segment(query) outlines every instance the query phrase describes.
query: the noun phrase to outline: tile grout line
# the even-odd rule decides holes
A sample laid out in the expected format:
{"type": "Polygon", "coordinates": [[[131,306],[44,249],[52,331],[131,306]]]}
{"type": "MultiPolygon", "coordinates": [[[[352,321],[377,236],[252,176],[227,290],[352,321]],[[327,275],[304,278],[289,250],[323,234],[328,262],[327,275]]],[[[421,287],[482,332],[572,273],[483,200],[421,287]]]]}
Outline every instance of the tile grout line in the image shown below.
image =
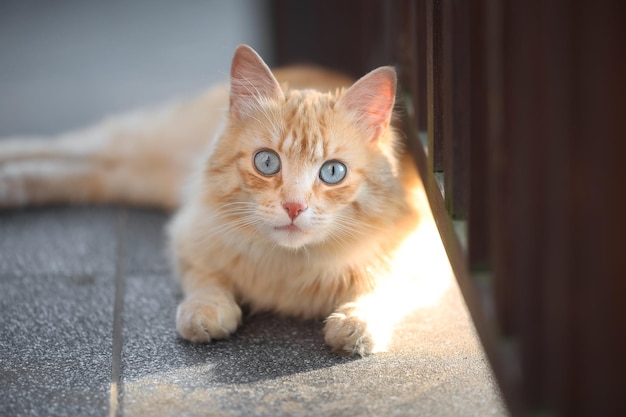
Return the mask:
{"type": "Polygon", "coordinates": [[[122,394],[121,377],[122,335],[122,320],[123,298],[124,276],[125,242],[125,230],[127,215],[126,209],[121,209],[117,218],[117,245],[115,275],[115,287],[113,317],[112,351],[111,381],[110,386],[109,417],[116,417],[121,416],[121,398],[122,394]]]}

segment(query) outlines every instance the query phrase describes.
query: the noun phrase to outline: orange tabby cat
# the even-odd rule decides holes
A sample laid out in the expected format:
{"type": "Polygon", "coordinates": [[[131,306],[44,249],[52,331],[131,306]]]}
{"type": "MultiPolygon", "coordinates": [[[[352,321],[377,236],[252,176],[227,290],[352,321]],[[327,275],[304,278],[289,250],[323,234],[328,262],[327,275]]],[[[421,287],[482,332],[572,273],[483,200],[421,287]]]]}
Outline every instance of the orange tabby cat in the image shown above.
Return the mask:
{"type": "Polygon", "coordinates": [[[55,140],[28,139],[0,141],[0,207],[71,202],[107,202],[179,208],[168,228],[171,252],[185,295],[177,311],[176,326],[181,337],[198,343],[225,338],[236,330],[242,319],[240,305],[249,306],[252,311],[269,311],[306,318],[325,318],[325,341],[335,350],[364,355],[382,349],[388,340],[392,324],[407,311],[410,301],[406,286],[413,274],[399,267],[403,256],[413,261],[416,252],[405,249],[407,240],[419,221],[405,189],[406,177],[397,157],[398,136],[390,126],[395,97],[396,75],[391,67],[378,68],[354,83],[337,74],[310,68],[282,69],[273,73],[250,47],[240,45],[233,56],[230,87],[217,87],[193,102],[123,116],[85,130],[63,135],[55,140]],[[187,188],[182,185],[192,172],[187,188]],[[295,90],[306,85],[317,88],[295,90]]]}

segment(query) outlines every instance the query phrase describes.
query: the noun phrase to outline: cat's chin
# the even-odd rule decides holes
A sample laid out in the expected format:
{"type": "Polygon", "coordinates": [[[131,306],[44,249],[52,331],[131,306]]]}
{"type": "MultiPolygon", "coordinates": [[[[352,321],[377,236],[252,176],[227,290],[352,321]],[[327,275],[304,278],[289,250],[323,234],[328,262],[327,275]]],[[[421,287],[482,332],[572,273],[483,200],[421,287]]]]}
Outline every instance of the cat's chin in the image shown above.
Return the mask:
{"type": "Polygon", "coordinates": [[[311,243],[314,239],[313,235],[311,232],[294,225],[287,225],[289,226],[274,227],[269,237],[280,246],[290,249],[299,249],[311,243]]]}

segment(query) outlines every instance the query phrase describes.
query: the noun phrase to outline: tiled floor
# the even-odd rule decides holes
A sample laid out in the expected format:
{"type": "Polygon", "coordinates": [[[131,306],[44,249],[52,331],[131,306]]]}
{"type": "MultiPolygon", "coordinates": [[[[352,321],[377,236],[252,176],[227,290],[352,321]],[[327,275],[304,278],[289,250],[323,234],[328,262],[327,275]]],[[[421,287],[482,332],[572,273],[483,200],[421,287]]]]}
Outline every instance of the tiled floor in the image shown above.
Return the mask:
{"type": "Polygon", "coordinates": [[[250,318],[232,339],[204,346],[184,342],[175,335],[173,320],[179,292],[165,261],[162,231],[167,216],[159,212],[132,209],[83,207],[35,209],[0,213],[0,335],[0,381],[2,385],[0,415],[73,416],[172,416],[231,415],[240,416],[321,415],[371,415],[496,416],[506,414],[457,289],[452,286],[436,306],[421,308],[399,326],[390,351],[362,359],[340,357],[329,351],[322,341],[322,322],[304,322],[265,315],[250,318]]]}
{"type": "MultiPolygon", "coordinates": [[[[167,263],[162,231],[168,215],[156,211],[110,207],[62,207],[0,211],[0,416],[276,416],[289,415],[338,416],[355,415],[498,416],[507,414],[457,288],[451,286],[436,305],[418,309],[398,327],[390,351],[362,359],[336,356],[323,344],[321,321],[304,322],[267,316],[250,317],[232,339],[200,347],[180,340],[174,332],[174,312],[180,295],[167,263]]],[[[96,120],[105,114],[176,95],[186,95],[225,75],[233,48],[239,42],[253,43],[265,56],[270,54],[257,0],[184,2],[184,7],[164,0],[125,2],[115,0],[90,4],[78,1],[1,3],[0,15],[0,137],[15,134],[51,134],[96,120]]]]}

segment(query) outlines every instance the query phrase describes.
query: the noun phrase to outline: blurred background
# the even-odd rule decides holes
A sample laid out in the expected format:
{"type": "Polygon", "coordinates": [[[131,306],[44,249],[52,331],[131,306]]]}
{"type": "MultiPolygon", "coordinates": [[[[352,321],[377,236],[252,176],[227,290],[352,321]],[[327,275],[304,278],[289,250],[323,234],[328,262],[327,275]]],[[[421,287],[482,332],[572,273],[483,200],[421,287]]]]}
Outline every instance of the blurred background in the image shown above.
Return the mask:
{"type": "Polygon", "coordinates": [[[131,2],[120,0],[95,1],[57,0],[0,1],[0,136],[53,134],[97,121],[106,115],[168,100],[193,96],[216,82],[226,81],[233,51],[240,42],[250,44],[272,65],[274,60],[268,0],[222,0],[172,2],[165,0],[140,0],[131,2]]]}

